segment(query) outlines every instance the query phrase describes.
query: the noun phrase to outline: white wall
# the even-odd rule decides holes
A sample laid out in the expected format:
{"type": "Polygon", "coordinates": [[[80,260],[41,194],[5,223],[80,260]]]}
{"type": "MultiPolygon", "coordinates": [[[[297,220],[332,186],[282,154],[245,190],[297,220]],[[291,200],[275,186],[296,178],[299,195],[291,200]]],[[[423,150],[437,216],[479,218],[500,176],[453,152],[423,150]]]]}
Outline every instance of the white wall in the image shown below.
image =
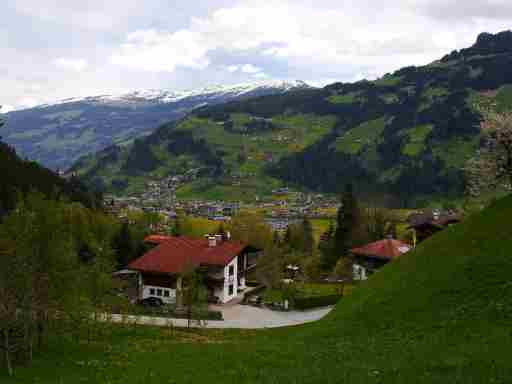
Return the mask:
{"type": "Polygon", "coordinates": [[[167,304],[171,304],[176,302],[176,290],[174,289],[163,287],[153,286],[147,285],[143,285],[142,294],[142,299],[144,299],[150,297],[155,297],[160,298],[163,302],[167,304]],[[157,296],[158,290],[162,290],[162,294],[161,296],[157,296]],[[164,291],[167,291],[169,295],[168,297],[164,296],[164,291]],[[152,289],[154,290],[154,294],[150,294],[152,289]]]}
{"type": "MultiPolygon", "coordinates": [[[[246,284],[246,280],[245,275],[244,276],[240,278],[240,283],[239,288],[243,289],[247,288],[246,284]]],[[[243,264],[243,270],[246,270],[247,268],[248,256],[246,255],[242,255],[243,261],[242,266],[243,264]]]]}
{"type": "Polygon", "coordinates": [[[238,261],[238,257],[235,257],[229,264],[225,266],[224,271],[224,281],[223,294],[218,296],[223,304],[231,300],[237,296],[238,285],[237,282],[237,275],[238,271],[237,269],[238,261]],[[233,284],[233,291],[232,295],[229,295],[229,286],[233,284]],[[232,276],[229,275],[230,266],[233,266],[234,272],[232,276]]]}

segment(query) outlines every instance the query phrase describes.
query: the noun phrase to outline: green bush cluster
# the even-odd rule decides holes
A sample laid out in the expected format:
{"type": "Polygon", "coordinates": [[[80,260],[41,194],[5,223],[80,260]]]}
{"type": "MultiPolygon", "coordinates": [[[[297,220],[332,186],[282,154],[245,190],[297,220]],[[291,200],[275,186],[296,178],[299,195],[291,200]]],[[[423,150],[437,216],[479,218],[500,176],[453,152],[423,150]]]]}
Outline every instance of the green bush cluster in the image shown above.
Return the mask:
{"type": "Polygon", "coordinates": [[[319,307],[323,307],[337,304],[342,297],[342,295],[327,295],[325,296],[316,296],[297,298],[295,299],[293,304],[295,309],[301,310],[305,310],[319,307]]]}

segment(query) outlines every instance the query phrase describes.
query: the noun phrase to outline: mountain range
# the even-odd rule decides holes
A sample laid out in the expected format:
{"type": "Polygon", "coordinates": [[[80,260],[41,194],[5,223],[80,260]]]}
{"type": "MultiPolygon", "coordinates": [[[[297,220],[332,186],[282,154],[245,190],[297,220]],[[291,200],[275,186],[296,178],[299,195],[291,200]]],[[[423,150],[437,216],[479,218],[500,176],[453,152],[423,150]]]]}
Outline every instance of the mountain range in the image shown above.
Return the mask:
{"type": "Polygon", "coordinates": [[[299,89],[311,88],[305,83],[300,81],[265,81],[229,86],[214,86],[198,90],[184,91],[158,90],[142,90],[119,95],[105,95],[77,98],[71,98],[33,108],[13,111],[3,115],[7,117],[7,123],[0,133],[4,141],[14,146],[21,155],[53,169],[66,169],[82,156],[99,151],[114,144],[123,145],[138,137],[148,135],[162,124],[179,119],[198,107],[264,95],[280,94],[299,89]]]}
{"type": "Polygon", "coordinates": [[[362,196],[383,198],[389,206],[418,206],[431,199],[459,198],[464,194],[465,181],[463,167],[479,148],[482,136],[480,126],[487,113],[512,109],[512,31],[495,34],[482,33],[472,47],[453,52],[428,65],[407,67],[374,81],[361,81],[354,83],[336,83],[321,89],[303,89],[296,92],[254,98],[199,108],[180,120],[164,125],[147,137],[137,140],[129,146],[113,146],[96,155],[81,159],[72,169],[87,181],[106,190],[129,192],[142,189],[148,180],[196,170],[199,177],[181,186],[177,193],[180,198],[252,199],[256,196],[269,194],[276,188],[288,186],[323,192],[338,192],[350,181],[362,196]]]}

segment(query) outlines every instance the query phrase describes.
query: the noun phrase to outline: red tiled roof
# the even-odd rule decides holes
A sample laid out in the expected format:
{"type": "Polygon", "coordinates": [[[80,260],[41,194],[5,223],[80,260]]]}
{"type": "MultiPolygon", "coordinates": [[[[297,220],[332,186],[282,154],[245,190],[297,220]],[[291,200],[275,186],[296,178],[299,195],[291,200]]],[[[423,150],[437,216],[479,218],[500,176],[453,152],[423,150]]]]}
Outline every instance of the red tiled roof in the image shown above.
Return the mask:
{"type": "Polygon", "coordinates": [[[365,245],[365,246],[352,249],[351,252],[354,254],[367,256],[389,260],[394,259],[407,252],[411,249],[410,245],[400,241],[393,239],[386,239],[378,241],[365,245]]]}
{"type": "Polygon", "coordinates": [[[134,270],[159,273],[181,273],[187,266],[212,265],[225,266],[235,257],[241,253],[247,246],[241,243],[233,241],[225,241],[213,247],[209,247],[208,239],[193,239],[185,237],[169,237],[169,239],[160,243],[159,245],[131,263],[127,267],[134,270]]]}
{"type": "Polygon", "coordinates": [[[170,240],[171,237],[170,236],[160,235],[148,235],[144,240],[144,242],[155,244],[161,244],[162,242],[170,240]]]}

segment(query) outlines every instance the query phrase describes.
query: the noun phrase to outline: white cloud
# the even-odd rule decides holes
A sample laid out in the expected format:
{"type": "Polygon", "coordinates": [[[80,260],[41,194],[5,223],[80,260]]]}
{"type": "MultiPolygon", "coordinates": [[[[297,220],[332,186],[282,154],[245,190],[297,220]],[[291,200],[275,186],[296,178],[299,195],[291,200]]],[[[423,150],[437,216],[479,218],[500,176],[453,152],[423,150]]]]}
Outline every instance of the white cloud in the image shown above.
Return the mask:
{"type": "Polygon", "coordinates": [[[161,0],[109,0],[45,0],[43,7],[40,0],[3,0],[6,26],[0,28],[0,77],[2,81],[0,100],[18,108],[22,99],[30,98],[42,102],[69,97],[128,89],[161,87],[181,89],[205,86],[209,83],[227,83],[253,78],[317,79],[318,84],[373,78],[407,65],[420,65],[439,58],[452,50],[469,46],[474,42],[478,33],[486,31],[494,33],[512,26],[512,7],[509,0],[398,0],[384,7],[380,0],[339,1],[329,0],[211,0],[184,3],[161,0]],[[247,65],[261,67],[259,71],[241,69],[247,65]]]}
{"type": "Polygon", "coordinates": [[[73,71],[80,72],[84,71],[87,67],[88,65],[87,61],[83,59],[71,58],[59,58],[55,60],[54,59],[54,64],[58,67],[65,70],[69,70],[73,71]]]}
{"type": "MultiPolygon", "coordinates": [[[[317,65],[334,67],[347,66],[365,68],[365,71],[384,73],[404,65],[424,64],[436,59],[460,45],[462,35],[467,36],[467,26],[457,27],[450,23],[440,24],[425,11],[423,15],[410,1],[391,9],[382,8],[376,0],[367,0],[360,4],[351,3],[333,8],[319,6],[315,4],[276,0],[267,2],[245,1],[231,7],[220,8],[204,18],[192,18],[187,28],[175,32],[153,29],[138,30],[128,35],[125,42],[112,56],[112,62],[135,70],[173,72],[179,67],[204,69],[209,66],[213,52],[223,51],[226,55],[242,53],[260,54],[268,58],[287,61],[292,65],[317,65]],[[377,8],[381,9],[378,14],[371,10],[377,8]]],[[[227,70],[232,73],[240,71],[247,74],[260,73],[262,69],[250,64],[228,66],[227,70]]]]}
{"type": "Polygon", "coordinates": [[[251,64],[245,64],[241,67],[241,71],[244,73],[251,74],[255,74],[263,71],[262,70],[262,69],[258,67],[251,64]]]}
{"type": "Polygon", "coordinates": [[[148,30],[139,30],[128,35],[125,43],[121,46],[119,50],[112,55],[111,63],[132,69],[154,72],[171,72],[175,71],[177,67],[184,67],[198,69],[205,69],[210,63],[207,57],[208,47],[204,44],[202,35],[198,32],[187,30],[182,30],[172,33],[158,31],[152,29],[148,30]]]}
{"type": "Polygon", "coordinates": [[[136,0],[89,0],[85,1],[69,0],[44,0],[44,4],[39,0],[4,0],[20,13],[48,22],[64,25],[70,25],[75,28],[79,27],[84,29],[93,30],[101,30],[110,29],[129,16],[138,11],[140,12],[140,2],[136,0]]]}

